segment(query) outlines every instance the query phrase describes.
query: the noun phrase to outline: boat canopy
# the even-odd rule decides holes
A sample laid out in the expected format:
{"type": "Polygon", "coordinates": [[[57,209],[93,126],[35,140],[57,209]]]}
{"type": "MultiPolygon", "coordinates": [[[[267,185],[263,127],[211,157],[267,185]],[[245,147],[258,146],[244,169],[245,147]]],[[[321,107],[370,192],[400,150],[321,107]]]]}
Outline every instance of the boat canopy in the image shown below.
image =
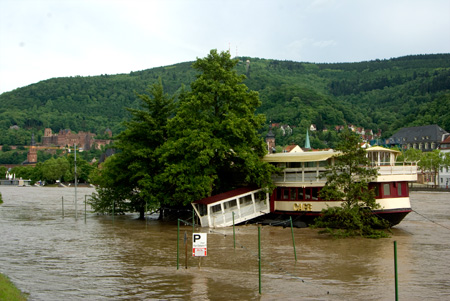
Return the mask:
{"type": "Polygon", "coordinates": [[[375,147],[371,147],[365,150],[368,152],[385,152],[397,154],[401,154],[401,152],[397,150],[391,149],[386,148],[378,146],[373,146],[375,147]]]}
{"type": "Polygon", "coordinates": [[[314,162],[325,161],[331,158],[340,154],[340,152],[335,152],[331,150],[329,151],[318,151],[298,153],[282,153],[268,154],[261,159],[266,162],[274,162],[276,163],[281,162],[314,162]]]}
{"type": "Polygon", "coordinates": [[[375,146],[376,147],[371,147],[366,150],[369,160],[371,160],[372,164],[379,165],[389,165],[394,166],[396,158],[401,152],[397,150],[384,148],[385,147],[375,146]]]}

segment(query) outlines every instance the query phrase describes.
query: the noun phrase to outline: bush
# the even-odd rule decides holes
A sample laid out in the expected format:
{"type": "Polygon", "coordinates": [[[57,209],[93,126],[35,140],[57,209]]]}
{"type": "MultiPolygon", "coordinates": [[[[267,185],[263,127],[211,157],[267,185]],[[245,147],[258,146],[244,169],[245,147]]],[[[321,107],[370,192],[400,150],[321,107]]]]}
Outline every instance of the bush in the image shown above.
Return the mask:
{"type": "Polygon", "coordinates": [[[12,148],[8,145],[4,144],[6,145],[3,145],[2,150],[3,152],[7,152],[12,150],[12,148]]]}
{"type": "Polygon", "coordinates": [[[389,233],[384,230],[389,228],[389,224],[387,221],[380,219],[371,212],[370,208],[365,208],[356,206],[351,208],[331,207],[322,211],[322,216],[315,220],[314,228],[325,228],[319,232],[322,233],[328,233],[337,238],[341,238],[355,236],[360,236],[368,238],[382,238],[389,237],[389,233]]]}

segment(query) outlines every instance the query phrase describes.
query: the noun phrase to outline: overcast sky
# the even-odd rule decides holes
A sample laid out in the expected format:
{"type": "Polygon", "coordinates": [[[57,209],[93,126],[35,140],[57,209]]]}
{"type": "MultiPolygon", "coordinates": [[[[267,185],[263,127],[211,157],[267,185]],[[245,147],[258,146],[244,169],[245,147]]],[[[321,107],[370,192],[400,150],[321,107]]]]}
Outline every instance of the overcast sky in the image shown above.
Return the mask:
{"type": "Polygon", "coordinates": [[[0,93],[53,77],[126,73],[161,66],[194,60],[198,57],[205,57],[211,49],[230,50],[232,55],[307,62],[353,62],[378,59],[385,59],[413,54],[450,53],[450,0],[248,0],[84,0],[0,0],[0,93]]]}

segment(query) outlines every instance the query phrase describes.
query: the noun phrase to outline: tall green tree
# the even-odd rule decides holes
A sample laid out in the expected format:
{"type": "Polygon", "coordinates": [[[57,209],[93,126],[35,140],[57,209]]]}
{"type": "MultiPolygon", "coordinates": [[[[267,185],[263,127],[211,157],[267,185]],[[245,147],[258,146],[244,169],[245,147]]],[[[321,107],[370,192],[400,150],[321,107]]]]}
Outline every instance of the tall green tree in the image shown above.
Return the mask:
{"type": "Polygon", "coordinates": [[[445,166],[446,158],[445,154],[441,152],[441,151],[437,149],[430,152],[424,152],[421,157],[420,162],[419,160],[418,166],[422,171],[424,173],[428,175],[428,179],[435,185],[439,182],[437,180],[438,171],[441,166],[445,166]]]}
{"type": "Polygon", "coordinates": [[[418,162],[421,160],[423,153],[421,150],[412,148],[410,148],[405,151],[399,156],[398,155],[397,161],[418,162]]]}
{"type": "Polygon", "coordinates": [[[331,207],[322,211],[322,215],[316,221],[315,226],[325,228],[325,232],[338,236],[350,236],[359,235],[369,237],[377,237],[384,236],[385,233],[375,228],[386,227],[389,225],[371,213],[371,210],[379,207],[375,199],[375,193],[373,189],[369,189],[369,183],[377,176],[378,172],[377,168],[370,167],[370,161],[366,155],[365,149],[361,148],[361,138],[347,129],[340,133],[340,141],[336,148],[339,153],[334,159],[334,165],[330,166],[329,170],[325,175],[327,180],[326,185],[321,189],[320,194],[321,198],[325,200],[343,200],[341,207],[331,207]]]}
{"type": "Polygon", "coordinates": [[[197,59],[193,66],[199,73],[196,80],[191,84],[191,91],[182,95],[176,116],[168,122],[169,139],[159,151],[160,160],[164,165],[164,171],[160,176],[161,182],[164,187],[165,200],[170,204],[187,204],[195,200],[215,194],[227,191],[237,187],[252,185],[259,187],[267,187],[271,185],[271,166],[259,159],[267,153],[265,144],[257,132],[262,126],[265,120],[265,115],[255,115],[256,108],[260,105],[258,93],[250,90],[243,82],[246,76],[237,74],[235,67],[239,61],[231,59],[229,52],[218,53],[216,49],[211,51],[205,58],[197,59]]]}
{"type": "MultiPolygon", "coordinates": [[[[77,168],[77,180],[79,183],[83,183],[88,182],[90,172],[95,168],[80,156],[82,154],[77,152],[77,160],[76,164],[77,168]]],[[[75,159],[74,155],[70,154],[67,158],[70,166],[70,168],[69,172],[65,174],[64,180],[66,181],[70,181],[70,182],[74,181],[75,175],[75,164],[74,159],[75,159]]]]}
{"type": "Polygon", "coordinates": [[[54,183],[58,180],[61,181],[66,174],[70,173],[70,164],[67,157],[60,157],[56,159],[55,158],[51,158],[43,163],[41,167],[41,170],[43,178],[47,183],[54,183]]]}
{"type": "Polygon", "coordinates": [[[92,177],[100,186],[97,190],[97,195],[93,198],[92,205],[100,211],[105,206],[109,206],[113,202],[123,211],[139,212],[142,219],[146,208],[158,208],[161,202],[156,196],[160,190],[156,177],[161,171],[161,164],[158,160],[157,150],[167,139],[167,123],[174,111],[174,98],[164,92],[161,78],[159,81],[150,87],[147,94],[137,94],[141,102],[141,109],[128,109],[133,116],[131,121],[125,123],[126,129],[118,135],[114,146],[119,152],[107,160],[99,171],[92,177]]]}
{"type": "Polygon", "coordinates": [[[4,166],[0,166],[0,178],[4,178],[6,175],[6,171],[7,173],[8,168],[4,166]]]}

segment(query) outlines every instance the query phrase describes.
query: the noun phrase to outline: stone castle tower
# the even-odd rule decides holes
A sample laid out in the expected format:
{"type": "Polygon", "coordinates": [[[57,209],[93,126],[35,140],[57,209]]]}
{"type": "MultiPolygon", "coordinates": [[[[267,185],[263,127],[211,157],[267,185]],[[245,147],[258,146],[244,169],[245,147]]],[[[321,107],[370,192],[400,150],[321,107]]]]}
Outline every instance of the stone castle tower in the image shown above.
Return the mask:
{"type": "Polygon", "coordinates": [[[27,156],[27,163],[29,164],[33,164],[37,163],[37,150],[34,136],[34,132],[32,135],[31,143],[27,156]]]}

